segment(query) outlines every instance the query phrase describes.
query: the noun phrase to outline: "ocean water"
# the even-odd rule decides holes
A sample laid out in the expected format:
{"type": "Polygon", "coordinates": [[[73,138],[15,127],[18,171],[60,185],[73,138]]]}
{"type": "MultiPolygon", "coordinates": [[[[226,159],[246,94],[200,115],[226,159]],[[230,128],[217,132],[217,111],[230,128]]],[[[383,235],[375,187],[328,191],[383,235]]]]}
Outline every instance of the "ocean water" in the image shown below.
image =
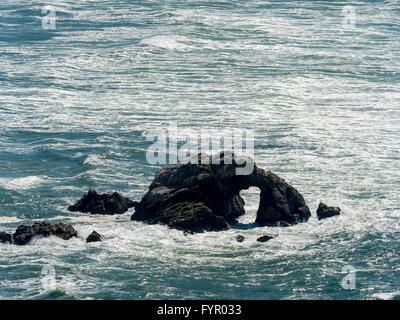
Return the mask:
{"type": "Polygon", "coordinates": [[[0,299],[400,299],[400,206],[399,202],[400,66],[400,1],[200,1],[161,0],[156,1],[100,0],[52,1],[56,25],[42,23],[48,11],[41,11],[49,3],[33,0],[0,0],[0,231],[13,232],[17,226],[43,220],[68,223],[78,230],[79,238],[67,241],[56,238],[37,239],[23,247],[0,244],[0,299]],[[147,162],[146,151],[151,143],[145,140],[148,129],[168,127],[169,121],[175,121],[180,129],[254,129],[254,159],[260,167],[274,171],[302,193],[313,215],[309,222],[286,228],[254,227],[259,191],[254,188],[241,192],[246,201],[246,215],[228,231],[187,235],[163,226],[130,221],[132,211],[116,216],[95,216],[65,210],[91,188],[101,192],[118,192],[134,200],[142,198],[160,165],[147,162]],[[320,201],[341,207],[342,215],[321,221],[316,220],[315,211],[320,201]],[[105,242],[88,244],[83,240],[94,229],[108,238],[105,242]],[[279,236],[264,244],[255,241],[265,233],[279,236]],[[237,233],[246,236],[244,243],[235,242],[237,233]]]}

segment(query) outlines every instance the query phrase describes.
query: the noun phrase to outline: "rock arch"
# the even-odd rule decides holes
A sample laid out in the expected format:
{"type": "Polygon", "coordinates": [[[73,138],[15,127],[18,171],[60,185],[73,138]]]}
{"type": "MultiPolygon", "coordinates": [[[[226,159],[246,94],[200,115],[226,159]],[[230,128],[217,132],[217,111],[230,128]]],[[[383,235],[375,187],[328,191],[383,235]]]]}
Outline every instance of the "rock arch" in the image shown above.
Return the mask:
{"type": "Polygon", "coordinates": [[[238,217],[244,214],[244,202],[239,194],[240,190],[256,187],[260,189],[260,201],[256,219],[257,225],[290,225],[307,221],[311,214],[302,196],[297,190],[275,174],[257,167],[250,158],[240,158],[233,156],[229,164],[225,157],[227,153],[222,152],[216,156],[199,155],[188,163],[181,163],[169,165],[158,171],[148,191],[137,205],[131,219],[153,223],[164,223],[173,228],[189,231],[197,232],[205,230],[221,230],[229,228],[230,224],[235,222],[238,217]],[[236,175],[236,169],[242,167],[244,162],[247,164],[251,161],[254,167],[250,175],[236,175]]]}

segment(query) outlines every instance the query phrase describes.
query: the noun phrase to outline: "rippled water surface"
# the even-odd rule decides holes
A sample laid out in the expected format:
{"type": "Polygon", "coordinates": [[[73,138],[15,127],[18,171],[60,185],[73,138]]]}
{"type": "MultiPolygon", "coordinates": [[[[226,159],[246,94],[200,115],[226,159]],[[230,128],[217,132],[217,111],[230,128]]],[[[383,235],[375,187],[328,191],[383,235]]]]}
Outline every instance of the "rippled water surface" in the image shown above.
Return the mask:
{"type": "Polygon", "coordinates": [[[56,29],[42,29],[43,1],[0,0],[0,231],[13,232],[17,226],[43,220],[72,224],[79,231],[79,238],[67,241],[55,238],[37,239],[23,247],[0,244],[0,298],[69,299],[222,299],[394,299],[400,297],[400,215],[399,192],[400,5],[398,1],[182,1],[176,0],[154,1],[102,0],[50,1],[56,11],[56,29]],[[148,164],[146,133],[150,128],[164,128],[172,119],[180,129],[253,129],[255,133],[255,160],[260,167],[272,170],[296,187],[304,196],[313,214],[309,222],[286,228],[253,228],[259,193],[256,188],[244,192],[247,214],[229,231],[189,235],[161,226],[129,221],[132,210],[120,216],[104,217],[69,212],[65,209],[91,187],[101,192],[117,191],[134,200],[142,198],[159,166],[148,164]],[[314,215],[320,200],[342,208],[342,216],[320,221],[314,215]],[[343,267],[348,265],[356,270],[356,288],[350,291],[342,287],[343,267]],[[84,239],[94,229],[106,236],[106,242],[86,244],[84,239]],[[56,287],[46,285],[43,275],[49,265],[55,269],[56,287]],[[264,244],[255,241],[263,234],[277,234],[276,238],[264,244]],[[240,233],[247,238],[243,243],[236,242],[235,236],[240,233]],[[353,13],[355,20],[346,21],[348,12],[353,13]]]}

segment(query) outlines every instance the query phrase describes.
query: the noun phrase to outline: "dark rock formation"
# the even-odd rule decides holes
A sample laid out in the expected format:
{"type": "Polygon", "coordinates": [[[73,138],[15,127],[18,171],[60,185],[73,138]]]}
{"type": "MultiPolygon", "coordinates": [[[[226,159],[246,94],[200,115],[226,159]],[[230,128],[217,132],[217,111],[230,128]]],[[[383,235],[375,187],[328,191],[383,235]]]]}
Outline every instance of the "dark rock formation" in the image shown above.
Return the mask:
{"type": "Polygon", "coordinates": [[[3,243],[7,243],[12,244],[13,242],[13,236],[10,234],[4,232],[0,232],[0,242],[3,243]]]}
{"type": "Polygon", "coordinates": [[[68,207],[68,211],[77,211],[85,213],[98,214],[107,214],[112,215],[117,214],[121,214],[127,211],[128,209],[137,205],[137,202],[128,199],[123,197],[117,193],[109,194],[105,194],[99,195],[95,190],[91,190],[86,194],[75,204],[68,207]]]}
{"type": "Polygon", "coordinates": [[[257,241],[263,243],[268,241],[273,238],[275,237],[271,236],[266,235],[258,238],[257,237],[257,241]]]}
{"type": "MultiPolygon", "coordinates": [[[[208,228],[211,226],[216,229],[225,229],[229,227],[226,221],[223,217],[216,215],[202,202],[189,201],[187,202],[174,203],[164,208],[163,212],[158,216],[157,221],[168,224],[172,228],[183,230],[188,230],[196,232],[199,232],[208,228]]],[[[151,222],[155,224],[155,221],[151,222]]]]}
{"type": "Polygon", "coordinates": [[[243,242],[245,239],[245,237],[241,235],[237,235],[236,237],[236,241],[239,242],[243,242]]]}
{"type": "Polygon", "coordinates": [[[86,241],[87,243],[94,242],[99,242],[104,240],[104,237],[95,231],[94,231],[87,237],[86,241]]]}
{"type": "Polygon", "coordinates": [[[338,207],[329,207],[325,204],[324,203],[320,203],[319,205],[316,213],[317,213],[318,220],[319,220],[331,217],[336,215],[340,215],[341,209],[338,207]]]}
{"type": "Polygon", "coordinates": [[[44,222],[35,223],[31,226],[27,226],[23,225],[19,226],[13,236],[14,243],[18,245],[25,245],[29,243],[34,236],[38,236],[47,237],[53,235],[65,240],[68,240],[73,237],[77,237],[77,231],[71,226],[61,223],[54,225],[44,222]]]}
{"type": "Polygon", "coordinates": [[[136,207],[131,219],[139,221],[147,221],[151,223],[164,223],[173,228],[198,232],[205,230],[222,230],[228,228],[230,223],[234,223],[238,217],[244,214],[244,202],[238,193],[242,190],[254,186],[260,188],[260,201],[256,221],[258,225],[276,225],[278,221],[285,225],[289,225],[307,221],[311,214],[302,196],[298,191],[272,172],[258,168],[250,158],[240,158],[226,152],[212,157],[200,154],[189,162],[185,164],[181,163],[169,165],[159,170],[150,186],[149,190],[143,197],[136,207]],[[254,167],[247,175],[237,174],[239,169],[246,167],[250,164],[254,167]]]}

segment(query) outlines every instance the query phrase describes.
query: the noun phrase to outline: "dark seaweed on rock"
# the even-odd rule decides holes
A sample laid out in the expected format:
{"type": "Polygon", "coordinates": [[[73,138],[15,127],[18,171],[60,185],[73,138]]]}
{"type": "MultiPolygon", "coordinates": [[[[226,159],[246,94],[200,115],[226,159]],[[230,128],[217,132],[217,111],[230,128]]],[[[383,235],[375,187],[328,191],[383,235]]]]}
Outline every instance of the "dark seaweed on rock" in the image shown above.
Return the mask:
{"type": "MultiPolygon", "coordinates": [[[[244,214],[244,200],[239,196],[240,191],[254,186],[260,188],[260,201],[256,221],[257,225],[275,225],[279,222],[283,225],[289,225],[307,221],[311,215],[302,195],[293,187],[288,184],[274,173],[258,168],[254,163],[254,170],[248,175],[236,175],[236,169],[242,167],[236,157],[230,153],[232,159],[231,164],[224,160],[224,155],[229,153],[222,152],[216,156],[222,160],[219,164],[211,156],[200,154],[188,163],[181,163],[169,165],[158,171],[148,191],[137,205],[131,219],[139,221],[147,221],[152,224],[161,222],[166,224],[170,227],[182,230],[198,232],[206,230],[223,230],[229,228],[230,224],[235,222],[237,218],[244,214]],[[209,160],[204,165],[204,159],[209,160]]],[[[254,162],[249,157],[244,160],[254,162]]]]}
{"type": "Polygon", "coordinates": [[[111,215],[124,213],[130,208],[135,206],[137,202],[124,197],[117,193],[109,194],[103,194],[99,195],[95,190],[91,190],[86,194],[75,204],[68,207],[68,211],[77,211],[85,213],[98,214],[107,214],[111,215]]]}

